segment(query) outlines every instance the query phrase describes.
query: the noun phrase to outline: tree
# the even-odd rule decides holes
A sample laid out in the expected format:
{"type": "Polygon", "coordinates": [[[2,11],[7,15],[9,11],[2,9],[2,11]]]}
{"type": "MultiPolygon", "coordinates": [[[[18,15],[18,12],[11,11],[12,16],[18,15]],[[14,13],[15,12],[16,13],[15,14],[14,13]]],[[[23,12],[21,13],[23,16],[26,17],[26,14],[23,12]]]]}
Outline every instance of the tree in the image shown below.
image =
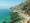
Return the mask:
{"type": "Polygon", "coordinates": [[[17,12],[14,12],[10,15],[12,16],[11,19],[12,20],[11,23],[15,23],[24,19],[25,18],[20,16],[20,18],[17,12]]]}
{"type": "Polygon", "coordinates": [[[21,5],[20,4],[14,8],[16,8],[16,11],[15,12],[12,11],[12,14],[11,14],[11,19],[12,20],[11,23],[15,23],[19,21],[26,19],[24,17],[21,17],[21,15],[20,16],[18,15],[18,11],[20,11],[20,10],[22,11],[22,10],[26,12],[29,13],[26,11],[27,9],[28,8],[29,5],[28,4],[27,2],[23,3],[21,5]],[[26,7],[28,7],[26,8],[26,7]],[[17,11],[17,12],[16,11],[17,11]]]}

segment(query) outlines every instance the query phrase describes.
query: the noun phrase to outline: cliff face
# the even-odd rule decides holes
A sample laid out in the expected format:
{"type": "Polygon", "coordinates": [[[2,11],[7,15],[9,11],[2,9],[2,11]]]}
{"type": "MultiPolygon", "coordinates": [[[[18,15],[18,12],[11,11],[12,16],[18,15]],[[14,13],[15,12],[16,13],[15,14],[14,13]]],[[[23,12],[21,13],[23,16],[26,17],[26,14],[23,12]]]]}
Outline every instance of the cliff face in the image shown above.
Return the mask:
{"type": "Polygon", "coordinates": [[[29,23],[30,23],[30,19],[26,22],[29,23]]]}
{"type": "Polygon", "coordinates": [[[12,21],[13,23],[30,23],[30,20],[29,20],[30,18],[29,16],[30,16],[30,0],[26,1],[26,3],[22,3],[22,4],[20,4],[15,7],[15,10],[13,10],[13,14],[14,14],[14,16],[12,15],[13,20],[12,21]],[[22,19],[22,17],[24,17],[24,19],[20,21],[20,19],[22,19]],[[18,13],[16,16],[16,13],[18,13]],[[19,16],[18,18],[17,15],[19,16]],[[15,11],[15,14],[14,14],[15,11]],[[16,21],[14,22],[14,21],[16,21]],[[16,19],[16,20],[15,20],[16,19]]]}

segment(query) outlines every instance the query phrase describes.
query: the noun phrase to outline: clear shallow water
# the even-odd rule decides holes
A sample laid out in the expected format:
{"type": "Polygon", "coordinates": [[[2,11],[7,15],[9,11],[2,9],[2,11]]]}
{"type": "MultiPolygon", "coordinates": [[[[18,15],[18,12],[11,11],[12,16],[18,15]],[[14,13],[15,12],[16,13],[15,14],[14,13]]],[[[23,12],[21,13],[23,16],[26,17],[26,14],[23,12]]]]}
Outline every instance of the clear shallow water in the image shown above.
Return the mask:
{"type": "Polygon", "coordinates": [[[2,23],[4,21],[8,22],[10,20],[10,16],[7,14],[9,13],[8,9],[1,9],[0,12],[0,23],[2,23]]]}

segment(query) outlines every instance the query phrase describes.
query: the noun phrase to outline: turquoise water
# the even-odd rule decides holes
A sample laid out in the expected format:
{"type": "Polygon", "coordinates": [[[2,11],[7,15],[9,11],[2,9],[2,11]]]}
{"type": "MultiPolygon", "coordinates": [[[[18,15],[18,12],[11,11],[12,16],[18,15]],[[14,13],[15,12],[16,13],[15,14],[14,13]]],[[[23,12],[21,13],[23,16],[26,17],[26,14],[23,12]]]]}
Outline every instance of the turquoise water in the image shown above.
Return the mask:
{"type": "Polygon", "coordinates": [[[8,15],[8,9],[1,9],[0,12],[0,16],[4,16],[8,15]]]}
{"type": "Polygon", "coordinates": [[[0,12],[0,23],[4,23],[2,22],[5,21],[8,23],[9,20],[10,22],[10,17],[8,13],[9,13],[8,9],[1,9],[0,12]]]}

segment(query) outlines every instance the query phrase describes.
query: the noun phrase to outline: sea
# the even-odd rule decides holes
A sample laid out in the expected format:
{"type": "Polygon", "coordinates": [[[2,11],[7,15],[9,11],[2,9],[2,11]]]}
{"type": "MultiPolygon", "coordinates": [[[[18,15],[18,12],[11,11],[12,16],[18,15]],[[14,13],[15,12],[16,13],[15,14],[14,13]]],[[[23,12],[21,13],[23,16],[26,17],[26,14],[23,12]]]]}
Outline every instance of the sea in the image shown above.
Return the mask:
{"type": "Polygon", "coordinates": [[[11,17],[9,14],[9,10],[7,9],[0,9],[0,23],[3,23],[5,21],[7,23],[12,20],[10,19],[11,17]]]}

